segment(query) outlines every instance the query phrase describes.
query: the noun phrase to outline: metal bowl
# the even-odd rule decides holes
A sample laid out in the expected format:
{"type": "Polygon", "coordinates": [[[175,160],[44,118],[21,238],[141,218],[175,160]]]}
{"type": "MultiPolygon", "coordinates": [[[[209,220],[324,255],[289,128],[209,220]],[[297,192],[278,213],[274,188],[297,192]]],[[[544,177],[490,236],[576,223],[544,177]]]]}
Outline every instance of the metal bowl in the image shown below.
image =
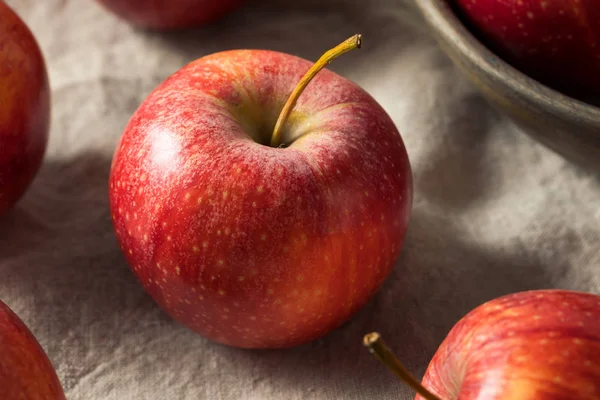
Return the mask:
{"type": "Polygon", "coordinates": [[[501,59],[485,47],[463,24],[445,0],[415,0],[417,6],[433,34],[444,51],[478,88],[483,95],[492,105],[507,115],[524,131],[553,150],[571,160],[600,171],[600,108],[562,94],[542,84],[522,73],[501,59]]]}

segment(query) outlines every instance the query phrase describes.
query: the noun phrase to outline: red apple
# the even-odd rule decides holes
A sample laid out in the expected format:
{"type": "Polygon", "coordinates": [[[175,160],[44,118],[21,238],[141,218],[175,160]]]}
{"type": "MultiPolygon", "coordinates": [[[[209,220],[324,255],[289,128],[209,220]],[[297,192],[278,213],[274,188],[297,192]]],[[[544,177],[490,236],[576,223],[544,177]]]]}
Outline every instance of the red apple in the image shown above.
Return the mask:
{"type": "Polygon", "coordinates": [[[46,148],[48,136],[50,113],[50,94],[45,63],[35,38],[24,23],[4,2],[0,0],[0,214],[4,213],[20,199],[31,183],[41,164],[46,148]]]}
{"type": "Polygon", "coordinates": [[[600,2],[590,0],[449,0],[458,6],[461,15],[487,45],[501,57],[523,72],[548,85],[569,94],[589,96],[600,95],[600,25],[600,2]]]}
{"type": "Polygon", "coordinates": [[[114,13],[136,25],[154,29],[177,29],[190,27],[214,21],[242,4],[246,0],[97,0],[114,13]]]}
{"type": "Polygon", "coordinates": [[[469,313],[455,325],[434,356],[425,374],[423,385],[445,400],[455,399],[518,400],[585,400],[600,399],[600,296],[585,293],[557,290],[523,292],[505,296],[484,304],[469,313]]]}
{"type": "Polygon", "coordinates": [[[407,371],[381,339],[378,333],[365,335],[364,342],[373,355],[419,393],[415,400],[594,400],[600,399],[600,296],[588,293],[562,290],[538,290],[517,293],[501,297],[488,302],[471,311],[454,326],[430,362],[421,384],[407,371]]]}
{"type": "Polygon", "coordinates": [[[28,328],[10,308],[0,301],[0,399],[5,400],[64,400],[65,398],[62,387],[52,365],[44,351],[28,328]]]}
{"type": "Polygon", "coordinates": [[[110,179],[110,202],[116,234],[130,265],[149,293],[172,317],[204,336],[224,344],[248,348],[289,347],[316,339],[342,324],[366,302],[387,277],[399,253],[407,225],[412,197],[411,172],[404,144],[392,120],[373,98],[352,82],[328,70],[323,70],[308,86],[293,109],[286,106],[291,113],[283,126],[282,146],[271,135],[284,103],[305,72],[311,68],[311,63],[291,55],[265,50],[236,50],[209,55],[187,65],[160,85],[139,107],[126,128],[114,156],[110,179]]]}

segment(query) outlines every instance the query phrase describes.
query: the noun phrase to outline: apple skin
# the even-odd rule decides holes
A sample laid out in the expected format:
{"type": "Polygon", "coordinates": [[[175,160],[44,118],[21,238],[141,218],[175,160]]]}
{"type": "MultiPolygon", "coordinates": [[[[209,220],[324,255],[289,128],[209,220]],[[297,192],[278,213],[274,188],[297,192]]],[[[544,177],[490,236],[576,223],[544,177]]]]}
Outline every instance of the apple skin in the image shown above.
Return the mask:
{"type": "Polygon", "coordinates": [[[135,25],[156,30],[172,30],[188,28],[212,22],[245,3],[247,0],[97,0],[103,5],[117,15],[135,25]]]}
{"type": "Polygon", "coordinates": [[[20,199],[30,185],[40,166],[46,150],[50,118],[50,91],[45,63],[35,38],[17,14],[2,1],[0,1],[0,151],[0,215],[4,213],[20,199]]]}
{"type": "Polygon", "coordinates": [[[65,396],[60,382],[50,361],[41,346],[28,328],[9,307],[0,301],[0,392],[2,400],[64,400],[65,396]]]}
{"type": "Polygon", "coordinates": [[[278,115],[291,91],[313,63],[287,54],[263,50],[234,50],[204,57],[182,68],[151,93],[132,117],[115,152],[110,178],[110,204],[118,242],[137,276],[158,304],[178,321],[211,340],[242,348],[278,348],[295,346],[316,339],[342,324],[374,294],[391,270],[400,251],[407,226],[412,199],[412,181],[409,160],[402,140],[390,117],[363,89],[329,70],[322,70],[304,91],[285,126],[284,137],[287,148],[275,148],[259,143],[268,143],[278,115]]]}
{"type": "Polygon", "coordinates": [[[519,70],[547,85],[570,95],[588,97],[600,95],[600,6],[600,2],[589,0],[449,0],[458,7],[461,15],[474,31],[492,50],[519,70]]]}
{"type": "Polygon", "coordinates": [[[444,400],[458,399],[465,400],[477,399],[496,400],[594,400],[600,398],[600,296],[587,293],[559,290],[540,290],[517,293],[501,297],[486,303],[473,310],[455,325],[434,356],[424,376],[423,385],[444,400]]]}

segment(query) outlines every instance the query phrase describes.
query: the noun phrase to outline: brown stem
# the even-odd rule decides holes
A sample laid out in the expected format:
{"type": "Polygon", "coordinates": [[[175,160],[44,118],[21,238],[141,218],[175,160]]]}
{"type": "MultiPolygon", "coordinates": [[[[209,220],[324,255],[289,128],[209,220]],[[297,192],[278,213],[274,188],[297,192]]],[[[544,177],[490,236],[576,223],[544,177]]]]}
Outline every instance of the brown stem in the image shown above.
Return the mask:
{"type": "Polygon", "coordinates": [[[410,373],[401,363],[391,350],[387,346],[384,342],[379,333],[373,332],[364,336],[363,343],[368,349],[371,354],[389,369],[393,372],[404,382],[417,392],[421,396],[427,400],[442,400],[427,389],[414,377],[410,373]]]}
{"type": "Polygon", "coordinates": [[[290,95],[281,112],[276,123],[271,139],[271,147],[279,147],[284,126],[299,97],[310,82],[316,75],[320,71],[336,58],[345,53],[354,49],[361,47],[362,35],[357,34],[324,53],[321,57],[305,74],[290,95]]]}

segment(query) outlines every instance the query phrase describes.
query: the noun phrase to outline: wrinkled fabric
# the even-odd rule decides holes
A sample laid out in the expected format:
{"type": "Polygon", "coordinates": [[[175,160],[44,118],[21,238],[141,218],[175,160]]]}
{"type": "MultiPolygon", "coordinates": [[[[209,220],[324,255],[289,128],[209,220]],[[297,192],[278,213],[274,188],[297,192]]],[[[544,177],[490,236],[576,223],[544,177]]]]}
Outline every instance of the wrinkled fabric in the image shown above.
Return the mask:
{"type": "Polygon", "coordinates": [[[499,295],[527,289],[561,288],[600,292],[600,180],[533,141],[490,108],[432,40],[410,6],[400,0],[302,0],[253,0],[247,7],[210,26],[187,32],[163,34],[135,29],[106,12],[92,0],[8,0],[37,36],[47,61],[52,88],[53,115],[50,142],[43,167],[24,198],[10,214],[0,218],[0,298],[22,317],[47,351],[71,400],[175,399],[179,400],[216,399],[412,399],[414,394],[374,360],[361,345],[362,334],[378,329],[410,370],[420,378],[433,354],[453,324],[472,308],[499,295]],[[108,206],[107,183],[112,154],[125,124],[138,105],[157,84],[191,60],[216,51],[235,48],[266,48],[295,54],[311,60],[356,32],[363,33],[363,48],[334,61],[330,68],[362,85],[391,114],[405,141],[413,167],[415,192],[412,218],[402,255],[379,293],[348,323],[322,339],[296,349],[272,351],[237,350],[209,342],[169,319],[142,289],[124,261],[113,234],[108,206]]]}

